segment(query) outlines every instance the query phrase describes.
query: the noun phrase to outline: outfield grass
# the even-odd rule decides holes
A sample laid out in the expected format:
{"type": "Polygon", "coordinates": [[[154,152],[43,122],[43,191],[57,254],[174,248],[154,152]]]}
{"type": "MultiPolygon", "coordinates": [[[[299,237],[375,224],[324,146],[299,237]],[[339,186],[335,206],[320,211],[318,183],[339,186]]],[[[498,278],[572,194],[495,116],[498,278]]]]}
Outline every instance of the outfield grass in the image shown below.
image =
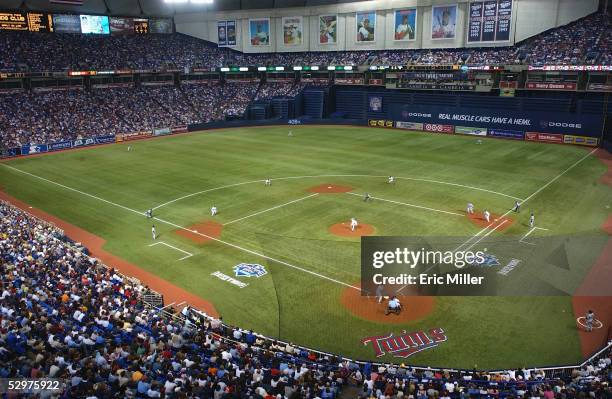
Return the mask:
{"type": "MultiPolygon", "coordinates": [[[[327,227],[353,217],[375,226],[377,235],[454,236],[473,237],[480,229],[464,217],[378,201],[364,203],[360,197],[344,194],[308,196],[307,188],[326,182],[354,187],[354,192],[460,214],[468,201],[502,215],[519,198],[531,197],[516,222],[499,236],[521,236],[527,232],[528,210],[534,210],[539,225],[548,227],[548,235],[589,234],[597,238],[612,198],[611,189],[596,182],[606,168],[592,156],[577,164],[588,152],[585,148],[488,139],[478,146],[472,137],[350,127],[293,127],[293,137],[287,137],[287,127],[226,130],[185,135],[131,143],[133,150],[129,153],[125,144],[12,160],[0,167],[0,184],[7,193],[106,239],[107,250],[214,303],[227,322],[304,345],[363,359],[374,358],[372,349],[361,344],[362,337],[442,327],[449,339],[435,349],[420,352],[405,361],[417,365],[490,368],[575,363],[581,356],[570,297],[441,297],[430,317],[400,325],[390,325],[358,319],[340,305],[341,292],[359,281],[359,240],[331,235],[327,227]],[[176,226],[155,222],[163,241],[195,255],[180,262],[181,253],[160,245],[151,248],[150,222],[138,212],[167,203],[155,210],[155,216],[183,227],[210,220],[209,206],[218,206],[217,222],[226,223],[245,218],[225,226],[220,241],[198,245],[175,234],[176,226]],[[233,277],[233,266],[242,263],[261,263],[269,273],[261,278],[240,279],[250,284],[243,290],[209,275],[216,270],[233,277]],[[387,175],[402,177],[395,185],[385,184],[387,175]],[[272,187],[264,187],[261,179],[274,178],[272,187]],[[253,182],[215,190],[211,189],[245,182],[253,182]],[[246,217],[274,207],[278,208],[251,217],[246,217]],[[65,187],[31,176],[42,177],[65,187]]],[[[555,286],[575,290],[596,250],[583,255],[588,260],[570,271],[558,271],[548,267],[533,272],[548,275],[555,286]]]]}

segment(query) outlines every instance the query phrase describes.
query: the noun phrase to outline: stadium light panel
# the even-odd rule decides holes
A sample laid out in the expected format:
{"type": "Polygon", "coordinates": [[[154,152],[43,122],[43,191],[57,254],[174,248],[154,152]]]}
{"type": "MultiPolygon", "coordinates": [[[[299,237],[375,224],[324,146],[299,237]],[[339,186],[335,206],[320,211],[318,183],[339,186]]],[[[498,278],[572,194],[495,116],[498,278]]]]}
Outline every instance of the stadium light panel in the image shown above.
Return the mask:
{"type": "Polygon", "coordinates": [[[240,66],[239,71],[244,72],[248,71],[250,69],[247,67],[241,67],[240,66]]]}
{"type": "Polygon", "coordinates": [[[295,71],[301,71],[303,68],[300,66],[294,66],[293,69],[295,71]]]}
{"type": "Polygon", "coordinates": [[[203,5],[213,4],[213,0],[190,0],[191,3],[196,4],[205,4],[203,5]]]}
{"type": "Polygon", "coordinates": [[[223,67],[219,70],[221,70],[221,72],[229,72],[230,70],[230,68],[228,67],[223,67]]]}
{"type": "Polygon", "coordinates": [[[334,66],[328,66],[327,69],[329,71],[333,71],[337,68],[334,66]]]}
{"type": "Polygon", "coordinates": [[[261,66],[256,69],[261,72],[266,71],[268,70],[266,69],[268,68],[264,67],[261,66]]]}
{"type": "Polygon", "coordinates": [[[313,71],[317,71],[319,70],[319,66],[311,66],[310,70],[311,69],[313,71]]]}

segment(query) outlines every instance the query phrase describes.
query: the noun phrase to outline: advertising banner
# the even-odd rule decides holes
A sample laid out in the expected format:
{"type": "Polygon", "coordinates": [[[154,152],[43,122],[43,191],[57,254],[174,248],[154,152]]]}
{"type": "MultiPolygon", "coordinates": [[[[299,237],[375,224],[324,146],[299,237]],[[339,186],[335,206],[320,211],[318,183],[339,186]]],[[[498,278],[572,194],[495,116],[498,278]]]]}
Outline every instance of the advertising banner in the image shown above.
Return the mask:
{"type": "Polygon", "coordinates": [[[592,137],[579,136],[571,135],[564,135],[564,137],[563,142],[567,144],[583,145],[590,146],[597,146],[598,142],[598,138],[592,137]]]}
{"type": "Polygon", "coordinates": [[[510,130],[494,129],[489,129],[487,135],[491,137],[503,138],[507,139],[520,140],[524,140],[525,136],[525,133],[521,131],[510,130]]]}
{"type": "Polygon", "coordinates": [[[107,135],[105,136],[101,136],[95,137],[95,144],[102,144],[111,143],[115,142],[115,136],[113,135],[107,135]]]}
{"type": "Polygon", "coordinates": [[[385,106],[386,115],[387,119],[391,119],[404,121],[459,126],[473,125],[489,129],[528,131],[546,133],[571,134],[586,136],[594,136],[593,132],[601,132],[602,128],[603,118],[598,115],[549,112],[519,111],[508,112],[501,109],[485,109],[462,107],[429,106],[406,104],[392,103],[385,106]]]}
{"type": "Polygon", "coordinates": [[[416,130],[423,130],[424,128],[423,123],[407,122],[398,121],[397,123],[396,121],[396,127],[401,129],[416,130]]]}
{"type": "Polygon", "coordinates": [[[48,144],[48,150],[50,151],[54,151],[72,148],[72,141],[65,141],[61,142],[57,142],[48,144]]]}
{"type": "Polygon", "coordinates": [[[111,34],[134,34],[135,32],[134,23],[134,19],[130,18],[110,17],[110,30],[111,34]]]}
{"type": "Polygon", "coordinates": [[[236,38],[237,34],[236,29],[236,21],[234,20],[230,20],[232,21],[227,21],[227,46],[236,46],[236,38]]]}
{"type": "Polygon", "coordinates": [[[184,126],[180,126],[172,127],[171,131],[173,134],[176,133],[184,133],[188,132],[188,128],[185,124],[184,126]]]}
{"type": "Polygon", "coordinates": [[[565,82],[555,83],[548,83],[530,82],[526,82],[526,88],[531,89],[554,90],[576,90],[577,86],[576,83],[571,82],[563,83],[565,82]]]}
{"type": "Polygon", "coordinates": [[[21,147],[21,154],[24,155],[34,154],[46,152],[48,151],[48,146],[45,144],[28,144],[30,145],[25,145],[21,147]]]}
{"type": "Polygon", "coordinates": [[[116,140],[117,142],[126,141],[136,140],[141,139],[152,136],[152,132],[150,131],[142,131],[140,132],[134,132],[121,134],[117,134],[116,136],[116,140]]]}
{"type": "Polygon", "coordinates": [[[394,121],[390,120],[369,120],[368,123],[370,127],[378,127],[393,128],[394,126],[394,121]]]}
{"type": "Polygon", "coordinates": [[[368,99],[368,111],[373,112],[381,112],[382,110],[383,98],[382,96],[374,95],[370,95],[368,99]]]}
{"type": "Polygon", "coordinates": [[[550,143],[563,143],[563,134],[554,134],[535,132],[527,132],[525,135],[525,139],[528,141],[549,142],[550,143]]]}
{"type": "Polygon", "coordinates": [[[7,150],[6,154],[8,157],[12,157],[21,155],[22,154],[21,147],[17,147],[15,148],[11,148],[7,150]]]}
{"type": "Polygon", "coordinates": [[[424,124],[424,128],[423,130],[431,132],[436,132],[441,133],[452,134],[454,130],[454,126],[450,125],[432,124],[424,124]]]}
{"type": "Polygon", "coordinates": [[[81,33],[81,24],[80,19],[78,15],[62,14],[53,14],[53,21],[54,31],[60,33],[81,33]]]}
{"type": "Polygon", "coordinates": [[[78,139],[73,141],[72,146],[75,147],[79,147],[92,145],[96,144],[95,138],[87,138],[85,139],[78,139]]]}
{"type": "Polygon", "coordinates": [[[487,135],[487,129],[485,128],[471,127],[460,126],[456,126],[455,129],[455,133],[460,134],[468,135],[485,136],[487,135]]]}
{"type": "Polygon", "coordinates": [[[168,127],[164,128],[159,128],[153,129],[153,135],[156,136],[167,135],[171,133],[171,129],[168,127]]]}

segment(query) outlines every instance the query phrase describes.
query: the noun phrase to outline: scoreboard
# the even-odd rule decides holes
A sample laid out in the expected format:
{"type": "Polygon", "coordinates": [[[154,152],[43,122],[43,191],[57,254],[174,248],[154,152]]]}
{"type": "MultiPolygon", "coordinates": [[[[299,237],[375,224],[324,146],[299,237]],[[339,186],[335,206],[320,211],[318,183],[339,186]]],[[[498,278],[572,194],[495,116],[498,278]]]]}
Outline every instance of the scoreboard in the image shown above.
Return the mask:
{"type": "Polygon", "coordinates": [[[37,32],[53,32],[53,23],[51,14],[42,12],[0,12],[0,30],[26,31],[37,32]]]}
{"type": "Polygon", "coordinates": [[[30,12],[27,14],[28,26],[29,31],[34,32],[53,32],[53,20],[52,15],[48,13],[38,12],[30,12]]]}
{"type": "Polygon", "coordinates": [[[28,31],[28,25],[26,15],[26,13],[16,12],[0,12],[0,30],[28,31]]]}
{"type": "Polygon", "coordinates": [[[140,34],[145,34],[149,33],[149,26],[148,19],[136,18],[134,20],[134,29],[135,33],[140,34]]]}

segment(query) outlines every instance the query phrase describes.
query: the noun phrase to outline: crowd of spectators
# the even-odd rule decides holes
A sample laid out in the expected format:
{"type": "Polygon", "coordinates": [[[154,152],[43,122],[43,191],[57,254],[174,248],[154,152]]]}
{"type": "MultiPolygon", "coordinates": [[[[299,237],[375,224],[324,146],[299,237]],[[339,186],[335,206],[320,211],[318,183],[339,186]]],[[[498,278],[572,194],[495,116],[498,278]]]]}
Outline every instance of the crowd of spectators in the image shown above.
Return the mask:
{"type": "MultiPolygon", "coordinates": [[[[229,81],[224,85],[184,85],[179,88],[172,86],[144,86],[138,89],[126,87],[110,88],[95,88],[89,92],[79,89],[7,93],[0,95],[0,141],[4,148],[16,147],[30,143],[50,143],[89,137],[141,131],[224,119],[227,115],[242,116],[248,105],[254,98],[259,86],[259,82],[235,82],[229,81]]],[[[280,95],[296,95],[296,90],[286,90],[285,86],[279,86],[280,95]]],[[[276,95],[273,88],[266,88],[266,96],[276,95]]]]}
{"type": "Polygon", "coordinates": [[[432,49],[380,50],[271,53],[250,54],[238,52],[228,48],[218,48],[212,43],[182,34],[152,35],[82,35],[51,33],[0,32],[0,71],[15,71],[22,70],[37,71],[88,70],[114,70],[123,69],[150,70],[196,68],[215,68],[228,65],[361,65],[373,63],[381,65],[388,64],[447,64],[464,63],[477,65],[484,64],[510,64],[521,62],[537,65],[544,64],[572,64],[610,62],[610,39],[612,28],[609,15],[596,13],[565,26],[550,30],[508,48],[432,49]]]}
{"type": "Polygon", "coordinates": [[[293,97],[297,95],[306,85],[302,83],[296,83],[292,81],[280,81],[278,82],[268,82],[265,84],[261,85],[255,99],[258,100],[262,100],[269,99],[275,97],[293,97]]]}
{"type": "MultiPolygon", "coordinates": [[[[610,16],[602,13],[597,13],[565,26],[542,33],[518,46],[520,52],[527,54],[526,62],[532,65],[542,65],[546,64],[557,65],[582,65],[586,56],[594,52],[599,54],[600,48],[599,44],[601,36],[609,36],[612,29],[610,21],[610,16]]],[[[601,53],[599,57],[609,57],[609,54],[601,53]]],[[[598,63],[596,57],[594,63],[598,63]]]]}
{"type": "MultiPolygon", "coordinates": [[[[61,397],[114,398],[203,398],[226,399],[234,398],[285,399],[308,398],[334,399],[351,388],[352,396],[365,399],[508,397],[519,398],[605,398],[612,394],[610,388],[612,355],[609,351],[592,363],[554,378],[542,371],[525,369],[500,372],[454,371],[415,369],[401,365],[376,365],[354,362],[268,339],[253,332],[231,327],[187,307],[173,315],[145,305],[143,298],[149,291],[146,287],[87,256],[86,249],[79,248],[57,228],[5,202],[0,203],[0,378],[58,378],[64,383],[61,397]]],[[[60,393],[46,392],[39,397],[46,398],[60,393]]]]}

